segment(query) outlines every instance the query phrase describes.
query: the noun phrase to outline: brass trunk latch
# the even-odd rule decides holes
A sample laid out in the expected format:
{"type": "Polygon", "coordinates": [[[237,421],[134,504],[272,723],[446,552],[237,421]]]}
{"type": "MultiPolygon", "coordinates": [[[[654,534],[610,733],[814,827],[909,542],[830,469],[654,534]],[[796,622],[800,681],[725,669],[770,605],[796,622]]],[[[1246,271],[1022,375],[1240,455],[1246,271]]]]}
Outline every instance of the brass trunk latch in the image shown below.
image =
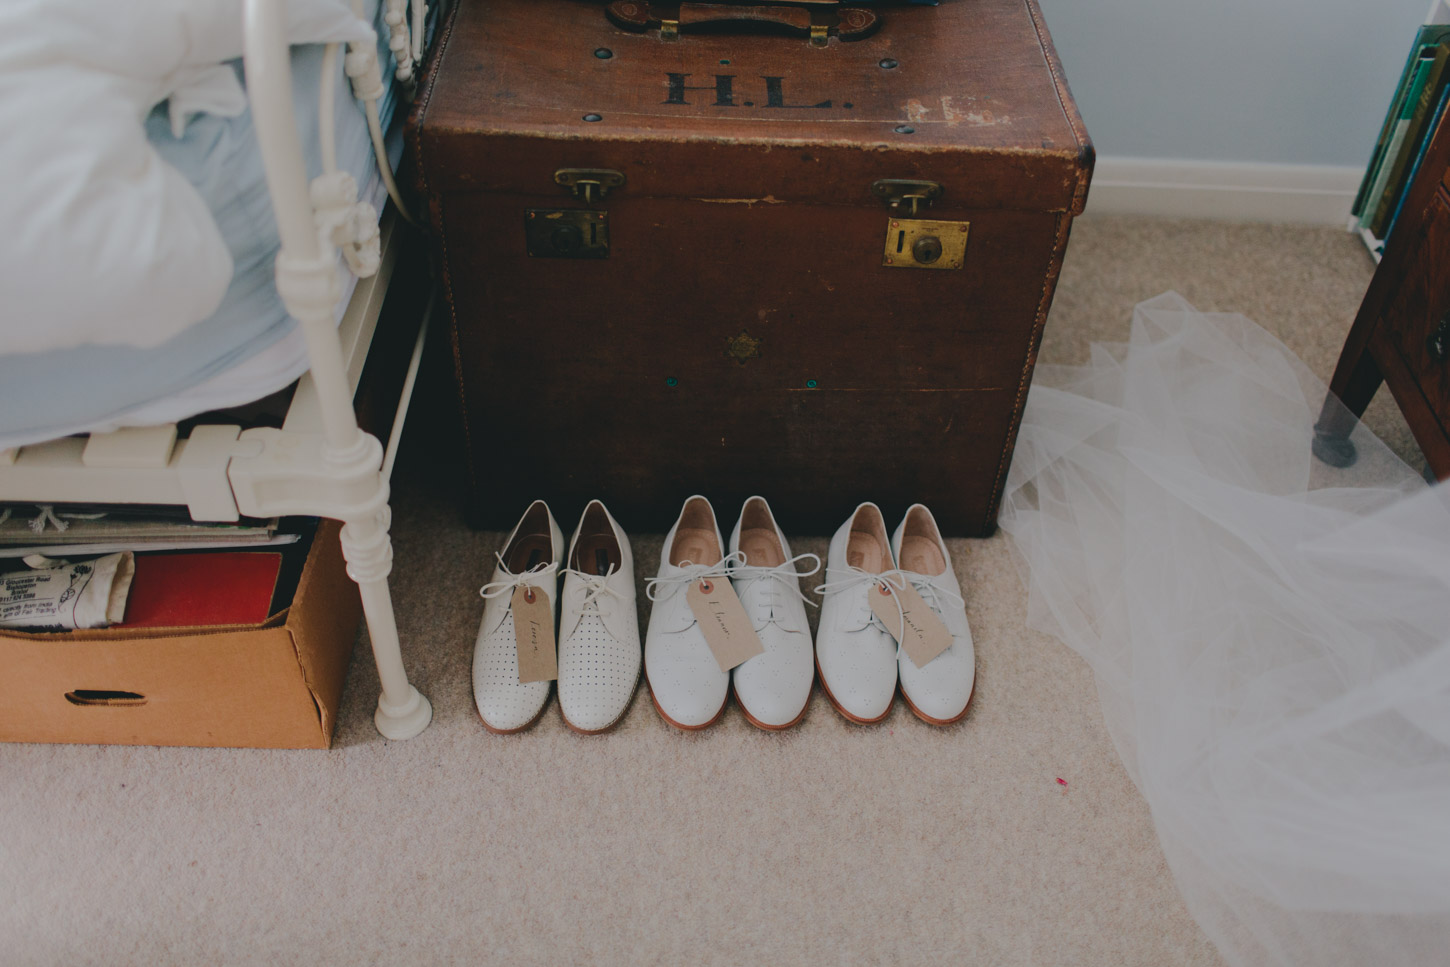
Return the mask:
{"type": "Polygon", "coordinates": [[[929,205],[944,193],[941,184],[931,181],[903,179],[882,179],[873,183],[871,192],[881,199],[894,211],[912,218],[916,217],[920,208],[929,205]]]}
{"type": "MultiPolygon", "coordinates": [[[[530,257],[565,259],[604,259],[609,257],[610,245],[608,211],[587,209],[527,209],[525,227],[526,249],[530,257]]],[[[626,180],[623,173],[612,169],[564,168],[555,171],[553,180],[587,205],[603,200],[610,190],[622,187],[626,180]]]]}
{"type": "Polygon", "coordinates": [[[873,183],[871,191],[899,215],[889,217],[882,265],[888,268],[957,269],[963,268],[969,229],[969,222],[919,219],[918,212],[943,194],[942,186],[932,181],[904,179],[882,179],[873,183]]]}
{"type": "Polygon", "coordinates": [[[576,197],[591,205],[597,200],[602,200],[611,189],[622,187],[626,180],[623,173],[612,169],[563,168],[556,171],[553,176],[556,183],[566,188],[576,197]]]}

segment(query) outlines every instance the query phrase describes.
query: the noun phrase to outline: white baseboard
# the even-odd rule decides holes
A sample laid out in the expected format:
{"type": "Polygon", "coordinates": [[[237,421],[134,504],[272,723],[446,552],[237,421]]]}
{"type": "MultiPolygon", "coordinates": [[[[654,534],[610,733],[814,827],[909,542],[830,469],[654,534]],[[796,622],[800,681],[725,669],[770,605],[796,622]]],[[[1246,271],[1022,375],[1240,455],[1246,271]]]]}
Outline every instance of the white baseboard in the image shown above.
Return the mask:
{"type": "Polygon", "coordinates": [[[1344,225],[1364,171],[1355,167],[1191,161],[1113,157],[1099,157],[1096,163],[1086,211],[1091,214],[1125,214],[1229,220],[1344,225]]]}

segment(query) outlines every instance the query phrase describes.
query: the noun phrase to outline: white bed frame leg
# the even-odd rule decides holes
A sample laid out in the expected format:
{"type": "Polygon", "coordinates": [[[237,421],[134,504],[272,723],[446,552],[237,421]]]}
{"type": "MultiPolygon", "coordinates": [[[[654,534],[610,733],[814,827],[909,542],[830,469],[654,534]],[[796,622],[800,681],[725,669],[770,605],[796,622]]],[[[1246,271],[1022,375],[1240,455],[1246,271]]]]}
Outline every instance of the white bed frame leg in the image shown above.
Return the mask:
{"type": "Polygon", "coordinates": [[[341,541],[349,575],[358,585],[381,683],[375,723],[385,737],[404,740],[420,733],[431,722],[431,705],[406,678],[387,579],[391,566],[389,487],[382,471],[384,451],[377,439],[359,430],[353,409],[352,393],[335,327],[335,306],[341,295],[337,277],[338,249],[316,222],[292,105],[290,59],[282,0],[247,0],[244,17],[247,90],[281,241],[277,265],[277,289],[288,310],[301,324],[308,345],[311,374],[321,408],[324,433],[300,433],[264,428],[245,431],[241,438],[263,443],[257,456],[232,459],[228,472],[242,513],[261,516],[301,514],[330,517],[344,521],[341,541]]]}
{"type": "Polygon", "coordinates": [[[422,732],[431,721],[432,710],[428,701],[408,680],[404,667],[387,577],[391,570],[392,550],[389,534],[390,512],[386,507],[382,512],[344,524],[341,534],[341,543],[349,575],[358,585],[381,688],[374,720],[379,732],[389,739],[408,739],[422,732]]]}

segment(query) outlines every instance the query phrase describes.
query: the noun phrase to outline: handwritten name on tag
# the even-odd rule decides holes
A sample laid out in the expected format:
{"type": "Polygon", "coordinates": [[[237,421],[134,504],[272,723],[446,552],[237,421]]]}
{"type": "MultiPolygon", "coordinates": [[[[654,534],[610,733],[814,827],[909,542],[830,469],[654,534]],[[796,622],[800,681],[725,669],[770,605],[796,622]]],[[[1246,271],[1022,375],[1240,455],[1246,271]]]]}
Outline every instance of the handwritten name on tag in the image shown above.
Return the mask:
{"type": "Polygon", "coordinates": [[[548,596],[542,589],[522,584],[514,590],[511,599],[511,609],[514,625],[520,683],[555,680],[558,676],[553,614],[548,596]]]}
{"type": "Polygon", "coordinates": [[[687,592],[687,601],[721,670],[727,671],[764,652],[764,648],[748,616],[728,580],[723,578],[705,578],[692,583],[687,592]]]}
{"type": "Polygon", "coordinates": [[[952,636],[941,620],[909,583],[902,589],[893,584],[888,587],[884,584],[876,584],[868,594],[872,611],[901,645],[903,650],[917,668],[923,667],[951,646],[952,636]]]}

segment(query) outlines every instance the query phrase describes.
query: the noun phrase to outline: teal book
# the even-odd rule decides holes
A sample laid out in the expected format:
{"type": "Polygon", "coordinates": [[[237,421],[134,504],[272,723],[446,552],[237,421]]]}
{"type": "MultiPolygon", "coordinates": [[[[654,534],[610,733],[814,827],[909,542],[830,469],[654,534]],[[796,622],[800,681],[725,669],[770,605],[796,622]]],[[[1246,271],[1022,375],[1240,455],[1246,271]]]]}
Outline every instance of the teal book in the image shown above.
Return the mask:
{"type": "MultiPolygon", "coordinates": [[[[1407,184],[1413,184],[1436,131],[1442,122],[1450,100],[1450,83],[1442,84],[1438,104],[1429,122],[1427,130],[1417,153],[1412,167],[1407,179],[1407,184]]],[[[1401,191],[1389,225],[1385,231],[1384,239],[1388,240],[1393,231],[1405,204],[1409,191],[1401,191]]]]}
{"type": "Polygon", "coordinates": [[[1403,134],[1403,143],[1393,163],[1370,227],[1375,237],[1384,237],[1400,196],[1409,186],[1408,174],[1419,152],[1427,130],[1427,125],[1439,101],[1439,95],[1445,81],[1447,60],[1450,56],[1450,40],[1437,46],[1428,74],[1414,105],[1410,121],[1403,134]]]}
{"type": "Polygon", "coordinates": [[[1434,56],[1426,52],[1419,56],[1413,69],[1410,83],[1401,102],[1393,130],[1371,187],[1361,211],[1359,223],[1361,228],[1370,229],[1387,186],[1396,159],[1404,146],[1404,140],[1416,107],[1434,63],[1434,56]]]}
{"type": "Polygon", "coordinates": [[[1442,39],[1450,38],[1450,24],[1429,24],[1419,28],[1385,119],[1352,209],[1352,214],[1358,216],[1362,214],[1379,171],[1386,150],[1405,100],[1407,89],[1424,48],[1437,46],[1442,39]]]}

